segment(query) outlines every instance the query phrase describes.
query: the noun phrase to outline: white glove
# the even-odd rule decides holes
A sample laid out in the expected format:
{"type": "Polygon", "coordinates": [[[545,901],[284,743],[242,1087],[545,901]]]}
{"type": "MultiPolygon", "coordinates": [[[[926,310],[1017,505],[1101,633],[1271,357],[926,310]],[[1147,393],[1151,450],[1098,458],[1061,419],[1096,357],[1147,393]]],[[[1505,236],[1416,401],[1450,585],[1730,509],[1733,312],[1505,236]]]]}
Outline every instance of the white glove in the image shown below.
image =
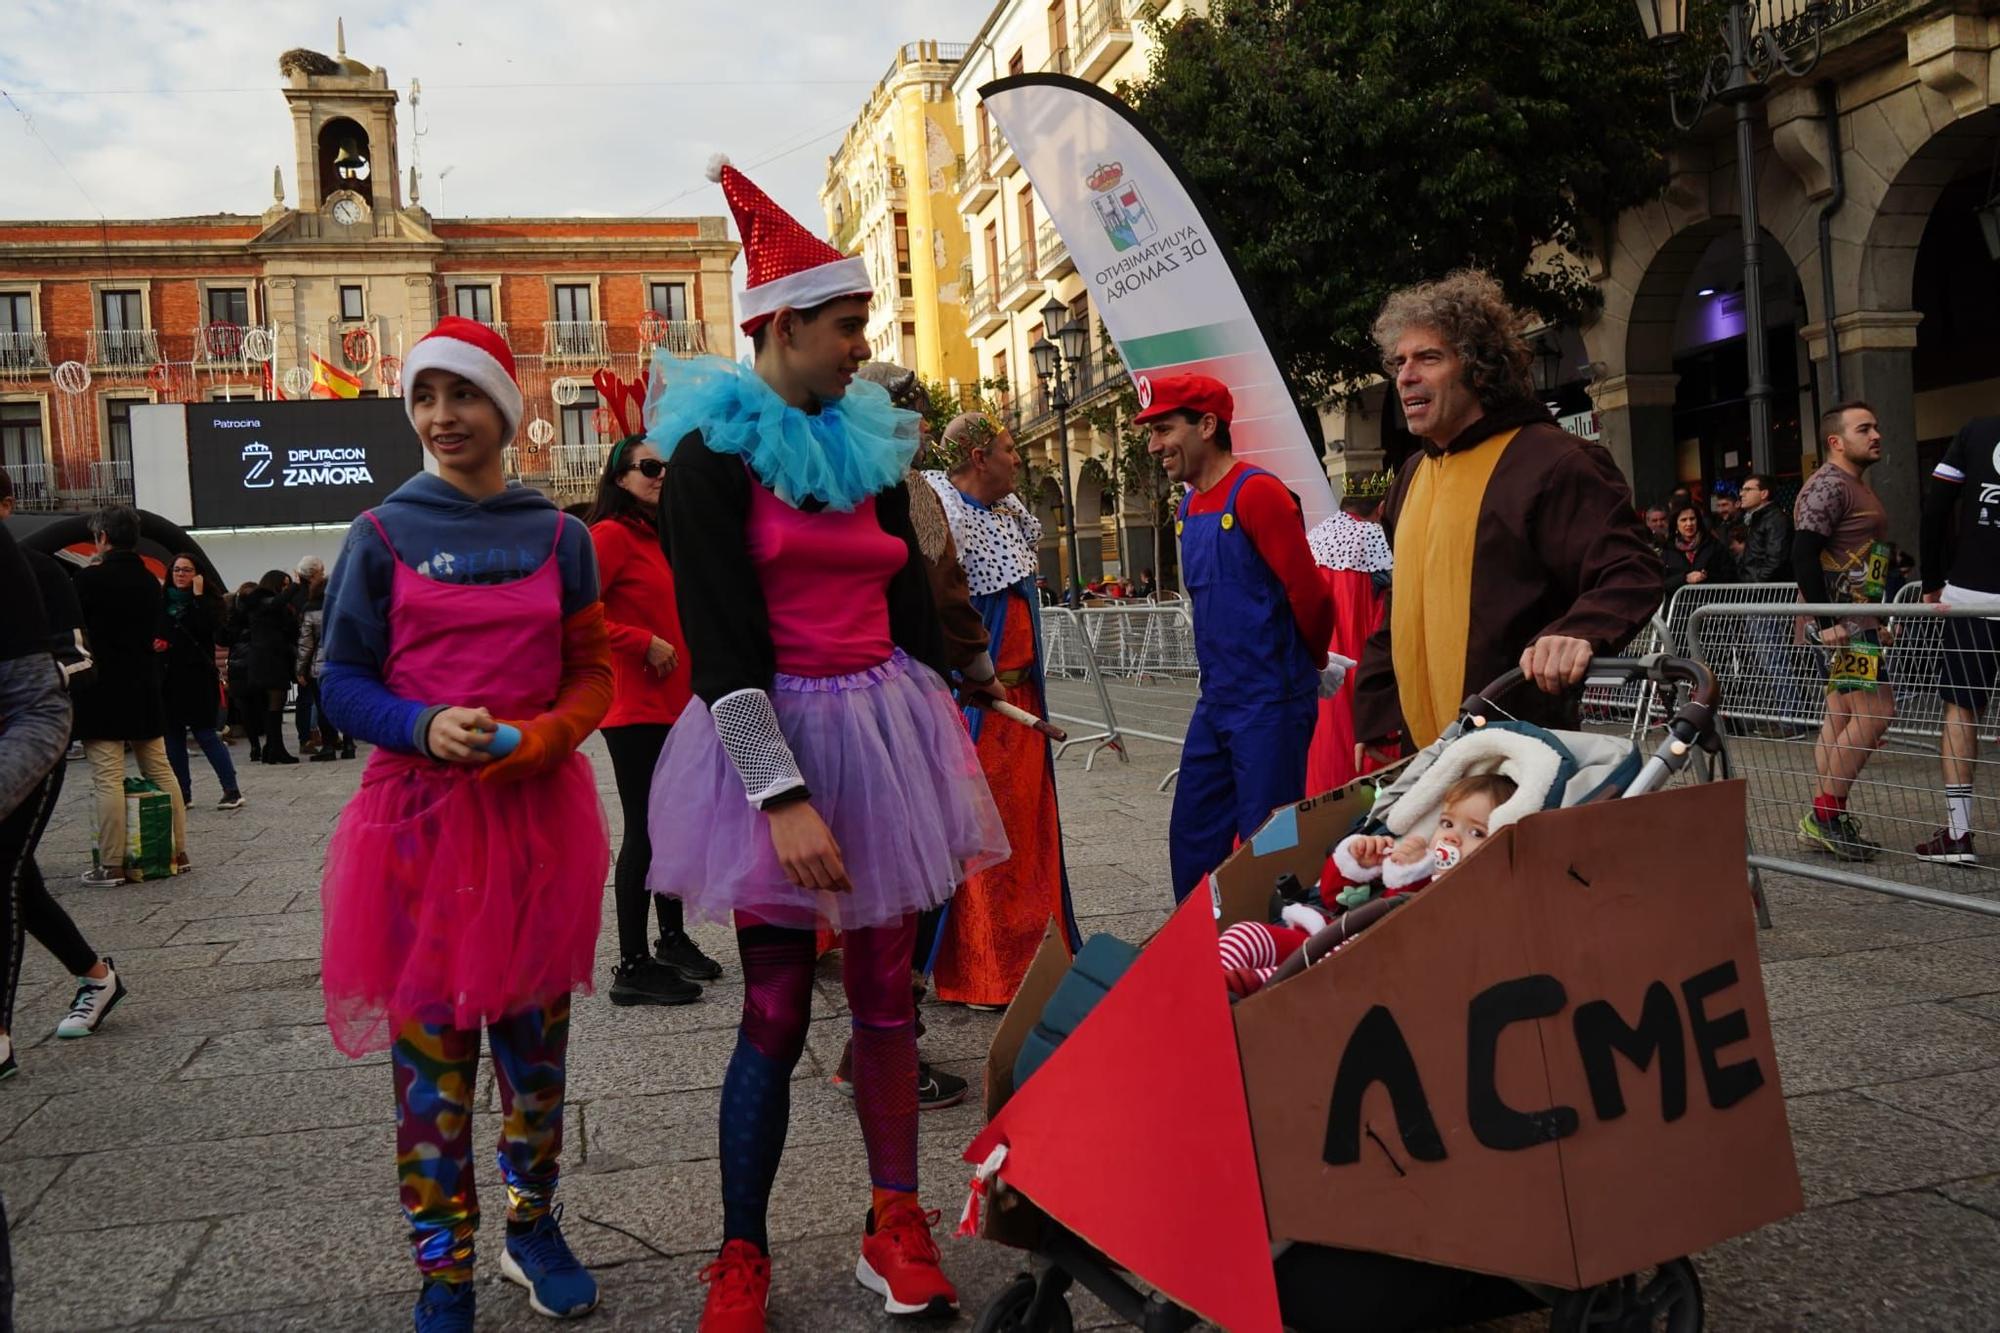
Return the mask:
{"type": "Polygon", "coordinates": [[[1328,665],[1319,672],[1318,697],[1322,699],[1332,698],[1342,687],[1349,671],[1357,665],[1356,661],[1336,653],[1329,653],[1328,665]]]}

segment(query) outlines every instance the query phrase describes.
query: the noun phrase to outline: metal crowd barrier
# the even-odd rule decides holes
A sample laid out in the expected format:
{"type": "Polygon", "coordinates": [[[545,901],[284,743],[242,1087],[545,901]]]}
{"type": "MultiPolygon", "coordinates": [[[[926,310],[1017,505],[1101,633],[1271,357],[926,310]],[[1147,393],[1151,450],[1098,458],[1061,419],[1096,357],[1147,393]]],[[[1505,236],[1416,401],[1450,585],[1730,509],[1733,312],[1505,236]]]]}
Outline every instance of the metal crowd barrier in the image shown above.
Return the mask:
{"type": "MultiPolygon", "coordinates": [[[[1939,689],[1956,681],[1974,686],[2000,668],[2000,625],[1976,609],[1940,607],[1906,599],[1877,605],[1773,603],[1767,601],[1714,602],[1690,608],[1685,629],[1689,654],[1707,662],[1721,682],[1729,766],[1748,781],[1751,866],[1962,910],[2000,916],[2000,763],[1988,692],[1969,695],[1980,707],[1948,713],[1939,689]],[[1874,629],[1884,646],[1875,663],[1879,684],[1830,694],[1827,675],[1834,652],[1809,640],[1805,628],[1819,615],[1874,629]],[[1804,822],[1819,792],[1852,782],[1845,801],[1857,838],[1814,839],[1804,822]],[[1934,842],[1950,820],[1942,748],[1954,756],[1953,782],[1969,792],[1970,851],[1934,842]]],[[[1866,673],[1866,659],[1847,663],[1866,673]]]]}
{"type": "Polygon", "coordinates": [[[1076,611],[1062,607],[1042,607],[1041,614],[1046,711],[1051,718],[1090,729],[1082,734],[1073,733],[1055,749],[1057,759],[1073,746],[1087,745],[1086,770],[1093,768],[1097,754],[1109,748],[1124,762],[1129,762],[1116,713],[1093,650],[1076,611]]]}

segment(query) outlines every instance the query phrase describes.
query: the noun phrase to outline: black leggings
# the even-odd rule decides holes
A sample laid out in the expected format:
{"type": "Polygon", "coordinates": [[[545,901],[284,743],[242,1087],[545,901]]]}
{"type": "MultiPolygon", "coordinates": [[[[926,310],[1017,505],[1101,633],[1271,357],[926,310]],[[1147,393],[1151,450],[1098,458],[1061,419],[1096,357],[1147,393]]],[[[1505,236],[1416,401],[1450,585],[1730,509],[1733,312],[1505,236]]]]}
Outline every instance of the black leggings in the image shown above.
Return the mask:
{"type": "Polygon", "coordinates": [[[646,882],[652,851],[648,826],[649,795],[653,773],[670,729],[667,724],[634,724],[601,729],[613,767],[625,828],[615,867],[614,894],[621,961],[632,961],[650,956],[646,932],[646,899],[652,898],[662,936],[676,934],[684,928],[684,914],[680,900],[648,893],[646,882]]]}
{"type": "Polygon", "coordinates": [[[65,776],[65,762],[59,759],[46,778],[0,824],[0,947],[5,947],[4,974],[0,976],[0,1030],[11,1031],[13,1010],[24,946],[24,934],[32,934],[73,976],[87,973],[100,958],[84,939],[69,916],[49,894],[33,855],[55,806],[65,776]]]}

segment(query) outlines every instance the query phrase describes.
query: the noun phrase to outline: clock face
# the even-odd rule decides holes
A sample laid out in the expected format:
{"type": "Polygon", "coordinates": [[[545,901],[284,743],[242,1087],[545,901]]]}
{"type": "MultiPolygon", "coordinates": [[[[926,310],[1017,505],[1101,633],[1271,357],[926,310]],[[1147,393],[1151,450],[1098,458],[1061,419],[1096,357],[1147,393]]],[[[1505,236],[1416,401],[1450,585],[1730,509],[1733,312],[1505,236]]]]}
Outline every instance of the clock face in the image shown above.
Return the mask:
{"type": "Polygon", "coordinates": [[[335,202],[331,211],[334,220],[343,225],[351,225],[361,220],[362,210],[358,202],[350,198],[344,198],[335,202]]]}

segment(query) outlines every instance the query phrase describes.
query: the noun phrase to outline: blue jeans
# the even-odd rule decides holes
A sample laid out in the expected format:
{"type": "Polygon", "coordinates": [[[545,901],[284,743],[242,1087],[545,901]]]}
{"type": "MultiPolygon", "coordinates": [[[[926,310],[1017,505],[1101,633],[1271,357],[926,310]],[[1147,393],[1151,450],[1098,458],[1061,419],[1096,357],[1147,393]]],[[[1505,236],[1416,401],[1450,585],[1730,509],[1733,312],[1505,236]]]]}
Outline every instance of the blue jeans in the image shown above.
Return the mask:
{"type": "MultiPolygon", "coordinates": [[[[222,785],[224,794],[238,791],[238,779],[231,755],[213,727],[194,730],[195,739],[222,785]]],[[[164,742],[169,764],[180,785],[184,803],[192,799],[190,770],[186,745],[186,726],[170,725],[165,733],[164,742]]]]}

